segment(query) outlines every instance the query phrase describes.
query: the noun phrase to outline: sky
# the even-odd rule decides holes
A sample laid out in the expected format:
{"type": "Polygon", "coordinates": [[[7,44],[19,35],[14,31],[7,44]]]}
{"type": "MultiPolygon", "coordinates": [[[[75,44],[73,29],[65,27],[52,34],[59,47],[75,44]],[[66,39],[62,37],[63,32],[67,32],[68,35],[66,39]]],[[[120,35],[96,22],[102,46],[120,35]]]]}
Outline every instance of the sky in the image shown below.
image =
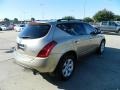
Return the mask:
{"type": "Polygon", "coordinates": [[[31,19],[29,18],[34,17],[36,19],[57,19],[61,18],[65,16],[74,16],[76,18],[83,19],[81,18],[88,17],[93,17],[94,14],[100,10],[105,9],[109,10],[115,13],[116,14],[120,15],[120,0],[0,0],[0,19],[8,18],[11,19],[18,18],[20,20],[27,19],[31,19]]]}

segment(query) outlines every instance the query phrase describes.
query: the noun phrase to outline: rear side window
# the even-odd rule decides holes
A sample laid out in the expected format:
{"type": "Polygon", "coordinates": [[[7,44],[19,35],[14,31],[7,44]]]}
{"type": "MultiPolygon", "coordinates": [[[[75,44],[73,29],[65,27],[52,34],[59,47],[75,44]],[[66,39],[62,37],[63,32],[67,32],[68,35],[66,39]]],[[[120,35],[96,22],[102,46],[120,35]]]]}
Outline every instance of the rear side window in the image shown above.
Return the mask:
{"type": "Polygon", "coordinates": [[[80,23],[65,23],[61,24],[58,24],[57,27],[71,35],[78,35],[76,36],[81,35],[87,34],[86,33],[82,24],[80,23]]]}
{"type": "Polygon", "coordinates": [[[72,23],[61,23],[63,24],[58,24],[57,27],[62,30],[71,35],[76,35],[76,32],[74,30],[74,24],[72,23]]]}
{"type": "Polygon", "coordinates": [[[78,35],[86,35],[86,32],[82,23],[77,23],[74,25],[75,33],[76,31],[78,35]]]}
{"type": "Polygon", "coordinates": [[[36,25],[28,25],[20,32],[19,36],[20,38],[24,38],[28,39],[26,38],[33,39],[40,38],[46,35],[48,32],[50,28],[50,25],[46,24],[40,24],[42,25],[38,24],[36,25]]]}

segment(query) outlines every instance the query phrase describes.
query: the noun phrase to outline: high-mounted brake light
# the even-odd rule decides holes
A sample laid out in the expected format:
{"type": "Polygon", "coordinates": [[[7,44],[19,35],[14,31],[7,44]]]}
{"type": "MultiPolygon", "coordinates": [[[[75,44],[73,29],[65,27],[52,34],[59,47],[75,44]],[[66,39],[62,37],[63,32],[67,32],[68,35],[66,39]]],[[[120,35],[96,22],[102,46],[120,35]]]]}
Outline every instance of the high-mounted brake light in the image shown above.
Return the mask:
{"type": "Polygon", "coordinates": [[[50,54],[50,53],[57,43],[58,42],[53,41],[49,43],[44,47],[43,48],[38,54],[37,57],[45,58],[49,56],[50,54]]]}

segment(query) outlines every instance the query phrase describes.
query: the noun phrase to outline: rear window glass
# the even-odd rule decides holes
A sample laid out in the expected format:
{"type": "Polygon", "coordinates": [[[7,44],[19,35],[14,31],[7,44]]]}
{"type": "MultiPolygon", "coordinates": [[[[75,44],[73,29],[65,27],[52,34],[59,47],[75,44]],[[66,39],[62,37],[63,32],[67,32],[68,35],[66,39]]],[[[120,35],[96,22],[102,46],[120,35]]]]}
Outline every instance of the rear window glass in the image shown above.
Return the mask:
{"type": "Polygon", "coordinates": [[[57,27],[62,30],[71,35],[76,35],[76,32],[74,30],[74,24],[72,23],[65,23],[61,24],[58,24],[57,27]]]}
{"type": "Polygon", "coordinates": [[[48,32],[50,28],[50,25],[47,24],[43,25],[45,24],[42,25],[38,24],[36,25],[28,25],[20,32],[19,37],[21,38],[28,39],[26,38],[31,39],[40,38],[46,35],[48,32]]]}

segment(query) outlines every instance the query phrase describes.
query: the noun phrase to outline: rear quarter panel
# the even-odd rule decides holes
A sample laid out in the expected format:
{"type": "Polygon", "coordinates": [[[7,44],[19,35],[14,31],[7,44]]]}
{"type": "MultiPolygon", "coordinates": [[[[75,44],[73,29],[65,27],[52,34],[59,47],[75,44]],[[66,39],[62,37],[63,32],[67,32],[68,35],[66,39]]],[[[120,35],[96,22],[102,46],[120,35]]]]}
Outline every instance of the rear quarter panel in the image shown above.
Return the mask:
{"type": "Polygon", "coordinates": [[[56,28],[54,32],[53,40],[57,42],[57,43],[56,47],[52,50],[52,53],[62,53],[63,54],[67,52],[72,50],[75,51],[76,51],[73,44],[73,36],[72,36],[61,30],[57,28],[56,28]]]}

